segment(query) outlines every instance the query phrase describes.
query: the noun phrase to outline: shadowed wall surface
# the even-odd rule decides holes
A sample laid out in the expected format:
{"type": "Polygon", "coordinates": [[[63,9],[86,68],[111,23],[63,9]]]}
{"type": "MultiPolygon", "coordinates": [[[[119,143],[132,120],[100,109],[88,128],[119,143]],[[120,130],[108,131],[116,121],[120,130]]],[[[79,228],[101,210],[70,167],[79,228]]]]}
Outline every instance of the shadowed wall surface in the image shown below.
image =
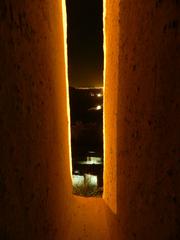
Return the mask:
{"type": "Polygon", "coordinates": [[[124,1],[109,1],[107,3],[106,35],[107,41],[107,62],[105,86],[105,131],[106,135],[105,178],[105,199],[112,209],[117,210],[119,236],[121,240],[128,239],[180,239],[180,216],[179,200],[180,194],[178,184],[180,180],[180,129],[179,125],[180,121],[180,85],[179,81],[180,77],[180,50],[179,46],[180,36],[180,1],[141,1],[135,2],[130,0],[124,1]]]}
{"type": "Polygon", "coordinates": [[[141,0],[137,2],[132,1],[106,0],[105,37],[106,49],[105,85],[105,168],[104,179],[105,183],[103,199],[97,198],[84,198],[76,197],[71,194],[71,187],[69,161],[68,130],[64,52],[61,1],[44,0],[15,2],[10,0],[0,2],[0,155],[0,239],[22,240],[27,239],[102,240],[116,239],[127,240],[136,239],[140,240],[179,239],[180,216],[179,201],[179,151],[180,137],[179,124],[180,120],[179,107],[179,73],[179,20],[179,1],[159,1],[150,0],[145,3],[141,0]]]}
{"type": "Polygon", "coordinates": [[[0,239],[57,239],[58,228],[63,217],[63,210],[65,206],[60,204],[68,193],[66,184],[70,183],[70,176],[66,177],[69,173],[69,156],[68,145],[66,90],[64,56],[62,18],[61,1],[51,1],[47,0],[41,1],[14,1],[9,0],[0,2],[0,118],[0,213],[0,239]]]}

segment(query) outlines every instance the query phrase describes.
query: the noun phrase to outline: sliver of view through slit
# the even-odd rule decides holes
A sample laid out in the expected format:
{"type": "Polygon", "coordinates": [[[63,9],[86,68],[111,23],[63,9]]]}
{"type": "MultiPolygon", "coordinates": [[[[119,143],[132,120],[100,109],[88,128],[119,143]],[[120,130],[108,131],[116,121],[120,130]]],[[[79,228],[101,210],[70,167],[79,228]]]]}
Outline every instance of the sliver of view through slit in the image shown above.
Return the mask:
{"type": "Polygon", "coordinates": [[[103,0],[93,0],[89,1],[79,0],[66,0],[67,16],[67,33],[68,55],[68,68],[69,90],[70,101],[71,123],[71,138],[73,189],[73,193],[77,195],[90,197],[95,196],[101,196],[103,191],[103,0]]]}

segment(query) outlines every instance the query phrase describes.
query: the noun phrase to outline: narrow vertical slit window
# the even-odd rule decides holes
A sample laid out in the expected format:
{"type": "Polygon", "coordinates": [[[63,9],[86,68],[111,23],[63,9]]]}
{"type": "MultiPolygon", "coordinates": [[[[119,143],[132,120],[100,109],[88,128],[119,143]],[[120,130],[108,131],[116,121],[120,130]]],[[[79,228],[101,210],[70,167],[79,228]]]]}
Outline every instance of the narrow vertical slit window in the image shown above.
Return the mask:
{"type": "Polygon", "coordinates": [[[67,34],[68,56],[68,71],[69,87],[71,122],[71,144],[72,166],[72,175],[73,193],[77,195],[86,196],[101,196],[103,191],[103,0],[92,0],[88,1],[80,0],[66,0],[67,18],[67,34]]]}

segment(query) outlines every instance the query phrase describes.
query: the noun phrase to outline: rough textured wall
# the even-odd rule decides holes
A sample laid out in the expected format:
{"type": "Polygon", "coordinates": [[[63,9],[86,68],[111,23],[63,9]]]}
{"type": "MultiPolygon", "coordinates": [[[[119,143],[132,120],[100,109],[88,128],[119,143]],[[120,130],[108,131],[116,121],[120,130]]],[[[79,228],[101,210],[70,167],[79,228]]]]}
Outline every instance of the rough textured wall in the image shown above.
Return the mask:
{"type": "Polygon", "coordinates": [[[180,50],[179,46],[180,38],[180,1],[164,0],[134,1],[130,0],[122,1],[115,1],[107,0],[107,16],[106,25],[107,47],[107,62],[105,92],[106,160],[106,168],[105,183],[108,191],[105,195],[105,199],[112,209],[117,209],[119,240],[144,239],[154,240],[162,239],[180,239],[180,192],[179,188],[180,176],[180,108],[180,81],[180,50]],[[116,191],[110,192],[111,184],[114,188],[114,178],[108,175],[109,169],[117,175],[116,191]],[[117,196],[117,202],[113,201],[117,196]]]}
{"type": "Polygon", "coordinates": [[[63,212],[60,204],[68,193],[64,191],[69,183],[69,176],[67,130],[67,117],[66,94],[63,39],[61,5],[61,1],[43,0],[32,1],[26,0],[23,1],[5,0],[0,2],[0,120],[0,239],[24,240],[25,239],[57,239],[58,229],[63,212]],[[67,177],[65,181],[65,172],[67,177]]]}
{"type": "Polygon", "coordinates": [[[117,213],[117,157],[116,159],[117,151],[117,141],[114,140],[117,139],[118,124],[117,119],[118,90],[119,80],[119,17],[119,1],[113,1],[113,4],[109,1],[105,1],[106,5],[104,8],[104,49],[105,55],[104,78],[104,126],[104,150],[104,159],[105,163],[104,170],[104,198],[107,205],[108,205],[112,212],[117,213]]]}

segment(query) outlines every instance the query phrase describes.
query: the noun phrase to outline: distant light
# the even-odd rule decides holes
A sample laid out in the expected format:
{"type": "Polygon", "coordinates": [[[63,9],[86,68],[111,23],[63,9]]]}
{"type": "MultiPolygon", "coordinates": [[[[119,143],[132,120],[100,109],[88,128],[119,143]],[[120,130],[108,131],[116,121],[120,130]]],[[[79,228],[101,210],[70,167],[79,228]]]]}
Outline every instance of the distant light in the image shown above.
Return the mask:
{"type": "Polygon", "coordinates": [[[102,97],[102,95],[103,94],[99,93],[98,92],[97,97],[102,97]]]}
{"type": "Polygon", "coordinates": [[[94,93],[89,94],[92,96],[94,96],[94,93]]]}
{"type": "Polygon", "coordinates": [[[94,157],[88,156],[87,158],[87,162],[86,160],[87,164],[91,164],[89,165],[94,164],[102,164],[102,158],[100,157],[94,157]]]}
{"type": "Polygon", "coordinates": [[[100,106],[99,104],[96,108],[96,110],[101,110],[102,108],[101,104],[100,106]]]}
{"type": "Polygon", "coordinates": [[[97,111],[102,109],[102,106],[101,105],[97,105],[97,106],[89,108],[88,111],[95,111],[93,110],[97,111]]]}

